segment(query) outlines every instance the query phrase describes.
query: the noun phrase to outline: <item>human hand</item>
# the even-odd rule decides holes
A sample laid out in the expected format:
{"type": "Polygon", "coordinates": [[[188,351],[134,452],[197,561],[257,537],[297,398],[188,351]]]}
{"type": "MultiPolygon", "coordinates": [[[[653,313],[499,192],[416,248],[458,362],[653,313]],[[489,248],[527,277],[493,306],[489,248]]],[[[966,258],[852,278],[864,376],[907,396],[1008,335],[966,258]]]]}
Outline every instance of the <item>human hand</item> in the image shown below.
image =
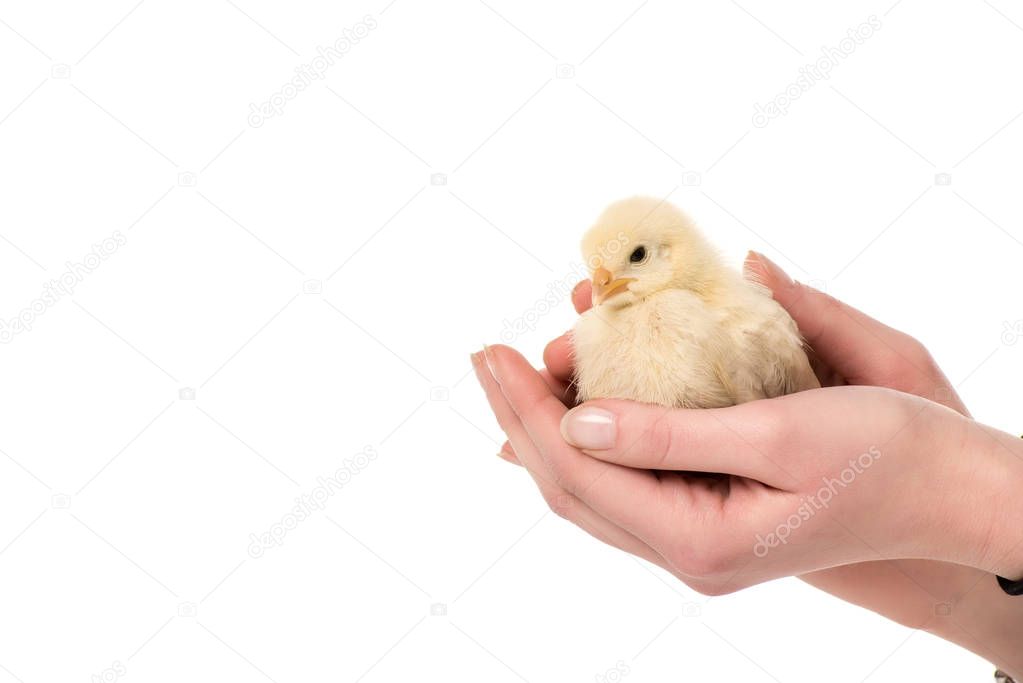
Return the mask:
{"type": "Polygon", "coordinates": [[[975,475],[975,461],[959,457],[967,420],[949,409],[904,393],[874,387],[839,387],[817,390],[721,409],[679,410],[615,400],[592,401],[570,412],[521,356],[505,346],[488,349],[489,366],[477,357],[478,374],[496,414],[524,465],[542,482],[547,500],[556,511],[613,544],[655,560],[698,591],[710,594],[728,592],[769,579],[883,557],[933,558],[976,565],[985,556],[984,537],[988,520],[975,513],[979,501],[964,494],[954,506],[947,493],[975,475]],[[700,476],[693,473],[725,473],[725,478],[700,476]]]}
{"type": "MultiPolygon", "coordinates": [[[[939,401],[967,416],[968,411],[926,349],[917,341],[816,290],[792,281],[781,269],[764,257],[751,253],[746,262],[746,275],[764,284],[795,319],[812,349],[811,359],[823,387],[850,384],[880,385],[939,401]]],[[[892,560],[878,553],[873,561],[847,565],[805,574],[801,578],[825,591],[878,612],[913,628],[926,626],[935,616],[935,605],[952,603],[988,577],[984,572],[969,567],[929,560],[892,560]]],[[[549,343],[544,354],[548,380],[564,394],[570,406],[574,399],[566,386],[572,376],[571,343],[567,334],[549,343]]],[[[583,281],[573,293],[573,303],[580,314],[590,306],[589,282],[583,281]]],[[[510,443],[505,442],[500,455],[511,462],[518,462],[510,443]]]]}

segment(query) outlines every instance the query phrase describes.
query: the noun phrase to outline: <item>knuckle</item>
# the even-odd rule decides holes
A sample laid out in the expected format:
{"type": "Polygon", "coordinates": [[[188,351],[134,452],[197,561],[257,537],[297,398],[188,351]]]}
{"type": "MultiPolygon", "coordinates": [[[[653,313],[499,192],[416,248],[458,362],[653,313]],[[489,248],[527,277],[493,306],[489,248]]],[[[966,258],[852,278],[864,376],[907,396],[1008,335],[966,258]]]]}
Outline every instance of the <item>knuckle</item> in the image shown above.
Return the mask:
{"type": "Polygon", "coordinates": [[[896,376],[905,376],[909,373],[923,372],[927,374],[934,374],[937,370],[937,366],[930,352],[925,345],[914,337],[902,332],[896,332],[894,343],[891,344],[889,352],[884,357],[884,369],[896,376]]]}
{"type": "Polygon", "coordinates": [[[902,338],[901,345],[904,354],[915,363],[920,365],[925,369],[930,369],[934,364],[933,358],[925,345],[915,338],[904,333],[900,333],[902,338]]]}
{"type": "Polygon", "coordinates": [[[920,362],[921,366],[929,376],[933,378],[938,377],[943,377],[943,374],[937,362],[928,349],[921,344],[920,362]]]}
{"type": "Polygon", "coordinates": [[[569,489],[569,482],[563,468],[557,464],[548,464],[548,470],[552,484],[564,491],[569,489]]]}
{"type": "Polygon", "coordinates": [[[556,490],[542,492],[543,497],[550,510],[558,516],[569,521],[573,521],[575,517],[575,500],[573,496],[566,494],[564,491],[556,490]]]}
{"type": "Polygon", "coordinates": [[[929,352],[920,342],[904,334],[897,346],[889,349],[880,356],[877,369],[881,377],[885,378],[886,384],[895,387],[900,387],[911,382],[922,373],[928,376],[934,374],[936,366],[929,352]]]}
{"type": "Polygon", "coordinates": [[[837,312],[841,310],[843,304],[833,296],[825,292],[810,285],[801,282],[797,282],[796,287],[796,295],[800,303],[806,303],[820,310],[824,310],[830,312],[837,312]]]}
{"type": "Polygon", "coordinates": [[[676,450],[682,448],[687,436],[684,429],[668,416],[653,424],[647,431],[646,448],[649,455],[655,456],[653,469],[672,469],[669,465],[676,450]]]}
{"type": "Polygon", "coordinates": [[[827,308],[834,309],[838,309],[842,308],[842,303],[826,291],[822,291],[814,287],[807,285],[803,285],[823,304],[827,308]]]}
{"type": "Polygon", "coordinates": [[[736,559],[725,545],[709,547],[689,547],[675,552],[668,560],[681,572],[709,588],[722,582],[712,580],[734,570],[736,559]]]}
{"type": "Polygon", "coordinates": [[[756,446],[759,451],[768,457],[774,459],[784,455],[786,451],[791,431],[797,426],[784,415],[773,409],[773,406],[761,406],[766,411],[763,418],[758,423],[756,427],[756,446]]]}

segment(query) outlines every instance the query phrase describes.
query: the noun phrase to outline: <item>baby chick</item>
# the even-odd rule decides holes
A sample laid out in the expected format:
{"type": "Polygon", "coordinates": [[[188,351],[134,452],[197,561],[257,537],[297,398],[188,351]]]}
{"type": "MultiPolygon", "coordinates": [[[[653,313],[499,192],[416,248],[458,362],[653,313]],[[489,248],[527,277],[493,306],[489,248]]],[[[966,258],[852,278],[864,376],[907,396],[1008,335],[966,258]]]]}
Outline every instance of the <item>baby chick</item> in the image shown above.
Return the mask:
{"type": "Polygon", "coordinates": [[[744,279],[738,272],[727,267],[690,218],[668,202],[639,196],[610,205],[583,238],[582,251],[592,274],[593,307],[581,316],[572,333],[575,358],[575,380],[579,400],[618,398],[685,408],[721,407],[818,387],[795,322],[763,286],[744,279]]]}

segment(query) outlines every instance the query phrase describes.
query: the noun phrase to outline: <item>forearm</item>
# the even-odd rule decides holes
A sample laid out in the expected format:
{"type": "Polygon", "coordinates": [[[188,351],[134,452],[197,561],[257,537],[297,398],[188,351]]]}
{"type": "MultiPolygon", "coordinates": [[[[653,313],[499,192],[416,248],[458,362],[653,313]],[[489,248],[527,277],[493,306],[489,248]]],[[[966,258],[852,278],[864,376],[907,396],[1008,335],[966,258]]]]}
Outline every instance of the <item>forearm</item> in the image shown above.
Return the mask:
{"type": "Polygon", "coordinates": [[[838,597],[871,610],[908,627],[925,630],[982,656],[1023,683],[1023,598],[1006,595],[996,583],[995,572],[1016,580],[1023,571],[1023,440],[971,422],[961,424],[960,439],[948,433],[941,435],[948,448],[935,455],[949,464],[945,470],[948,480],[942,484],[943,502],[929,525],[938,525],[937,532],[921,534],[928,549],[920,549],[933,558],[864,562],[803,575],[801,579],[838,597]]]}
{"type": "Polygon", "coordinates": [[[958,573],[957,600],[942,608],[926,629],[937,636],[961,646],[986,659],[1018,681],[1023,681],[1023,598],[1006,595],[998,585],[993,575],[961,567],[958,573]]]}
{"type": "Polygon", "coordinates": [[[995,574],[1015,580],[1023,578],[1023,439],[973,422],[963,443],[967,446],[962,458],[972,466],[964,470],[964,496],[950,491],[950,500],[959,500],[961,507],[957,512],[964,522],[959,531],[967,540],[964,546],[972,548],[970,555],[958,560],[971,566],[946,571],[952,598],[926,629],[938,636],[958,644],[991,661],[1018,681],[1023,681],[1023,597],[1007,595],[996,582],[995,574]]]}
{"type": "MultiPolygon", "coordinates": [[[[965,498],[971,509],[962,511],[968,520],[966,529],[972,529],[973,545],[977,547],[976,557],[967,559],[964,563],[1013,580],[1023,579],[1023,439],[974,422],[967,443],[971,460],[977,463],[972,480],[966,483],[974,492],[965,498]],[[985,520],[984,524],[970,526],[969,521],[985,520]]],[[[1017,607],[1023,612],[1023,601],[1017,607]]]]}

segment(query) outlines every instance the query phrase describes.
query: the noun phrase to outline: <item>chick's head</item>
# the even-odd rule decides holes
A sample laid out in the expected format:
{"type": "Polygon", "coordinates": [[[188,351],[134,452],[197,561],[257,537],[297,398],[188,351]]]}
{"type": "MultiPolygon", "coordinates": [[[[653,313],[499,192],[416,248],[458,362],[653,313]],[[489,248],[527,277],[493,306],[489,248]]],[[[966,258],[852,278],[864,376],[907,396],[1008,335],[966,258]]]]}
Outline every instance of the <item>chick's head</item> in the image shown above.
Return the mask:
{"type": "Polygon", "coordinates": [[[700,233],[691,219],[675,206],[663,200],[645,197],[635,197],[616,202],[608,207],[583,237],[582,252],[592,276],[593,305],[620,309],[636,303],[653,294],[668,289],[687,289],[703,294],[712,284],[721,267],[718,255],[700,233]]]}

